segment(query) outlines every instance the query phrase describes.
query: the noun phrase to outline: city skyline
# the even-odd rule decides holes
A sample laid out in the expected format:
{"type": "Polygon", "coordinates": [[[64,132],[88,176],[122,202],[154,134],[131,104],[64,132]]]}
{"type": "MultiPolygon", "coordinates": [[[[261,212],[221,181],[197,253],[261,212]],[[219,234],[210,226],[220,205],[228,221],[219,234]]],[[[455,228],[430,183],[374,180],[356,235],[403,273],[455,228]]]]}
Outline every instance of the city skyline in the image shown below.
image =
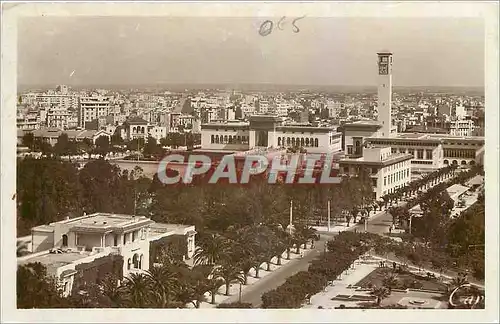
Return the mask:
{"type": "Polygon", "coordinates": [[[280,26],[283,30],[277,28],[279,18],[272,18],[275,28],[268,36],[260,36],[259,28],[266,18],[160,18],[156,17],[100,18],[68,18],[39,17],[21,19],[18,26],[18,85],[66,84],[77,87],[95,84],[132,86],[139,84],[259,84],[341,86],[367,86],[376,82],[376,52],[387,49],[394,53],[394,86],[414,87],[418,86],[441,87],[484,87],[484,34],[482,22],[478,19],[454,18],[380,18],[301,18],[292,26],[293,17],[286,17],[280,26]]]}

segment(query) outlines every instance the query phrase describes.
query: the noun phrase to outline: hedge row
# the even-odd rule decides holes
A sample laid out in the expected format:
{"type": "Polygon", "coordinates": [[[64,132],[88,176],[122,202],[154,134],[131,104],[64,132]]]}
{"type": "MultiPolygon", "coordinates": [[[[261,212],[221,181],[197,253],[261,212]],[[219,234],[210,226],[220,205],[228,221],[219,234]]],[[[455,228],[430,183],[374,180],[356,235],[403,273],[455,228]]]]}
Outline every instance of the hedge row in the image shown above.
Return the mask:
{"type": "Polygon", "coordinates": [[[266,293],[262,297],[262,308],[300,308],[306,299],[322,291],[329,281],[337,279],[344,271],[348,269],[357,258],[368,250],[368,245],[364,243],[366,238],[362,233],[342,232],[334,240],[327,243],[328,251],[322,254],[319,259],[314,260],[309,267],[307,271],[302,271],[288,278],[284,284],[277,288],[266,293]]]}

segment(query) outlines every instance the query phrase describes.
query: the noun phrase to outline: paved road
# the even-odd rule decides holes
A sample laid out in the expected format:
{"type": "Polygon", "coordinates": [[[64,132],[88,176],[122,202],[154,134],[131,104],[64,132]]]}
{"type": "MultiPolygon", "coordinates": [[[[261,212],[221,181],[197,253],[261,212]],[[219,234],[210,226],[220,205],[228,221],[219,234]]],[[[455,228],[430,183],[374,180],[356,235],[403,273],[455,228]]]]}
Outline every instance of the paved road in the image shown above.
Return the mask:
{"type": "MultiPolygon", "coordinates": [[[[242,302],[246,303],[250,303],[255,307],[260,307],[262,302],[261,298],[264,293],[280,286],[285,282],[287,278],[301,271],[307,270],[310,262],[316,258],[324,251],[326,242],[334,237],[337,233],[320,233],[320,240],[315,245],[315,249],[307,251],[303,259],[295,259],[255,283],[242,292],[242,302]]],[[[392,223],[392,218],[386,211],[371,218],[368,222],[367,227],[369,232],[378,233],[382,233],[387,232],[392,223]]],[[[350,232],[356,230],[360,231],[364,231],[364,225],[360,224],[350,228],[350,232]]],[[[238,301],[239,296],[235,295],[225,301],[226,303],[238,301]]]]}
{"type": "MultiPolygon", "coordinates": [[[[242,291],[242,302],[246,303],[250,303],[255,307],[260,307],[262,302],[261,298],[264,293],[280,286],[285,282],[287,278],[301,271],[307,270],[310,262],[319,256],[325,250],[325,243],[333,238],[338,233],[325,233],[321,232],[319,241],[315,243],[315,248],[306,252],[304,258],[295,259],[278,269],[268,276],[264,277],[248,288],[242,291]]],[[[369,232],[381,234],[387,232],[392,223],[392,217],[385,212],[375,215],[368,221],[367,228],[369,232]]],[[[355,229],[359,231],[364,231],[364,225],[360,224],[348,229],[353,232],[355,229]]],[[[234,302],[238,301],[239,296],[235,295],[224,301],[226,303],[234,302]]]]}
{"type": "MultiPolygon", "coordinates": [[[[333,232],[325,235],[320,235],[320,240],[315,243],[315,248],[306,252],[303,258],[298,258],[293,260],[259,280],[242,292],[242,302],[246,303],[250,303],[255,307],[260,307],[262,302],[261,298],[264,293],[280,286],[285,282],[287,278],[301,271],[307,270],[309,263],[320,255],[324,251],[326,242],[334,236],[333,232]]],[[[240,296],[236,295],[223,302],[228,303],[238,301],[239,297],[240,296]]]]}

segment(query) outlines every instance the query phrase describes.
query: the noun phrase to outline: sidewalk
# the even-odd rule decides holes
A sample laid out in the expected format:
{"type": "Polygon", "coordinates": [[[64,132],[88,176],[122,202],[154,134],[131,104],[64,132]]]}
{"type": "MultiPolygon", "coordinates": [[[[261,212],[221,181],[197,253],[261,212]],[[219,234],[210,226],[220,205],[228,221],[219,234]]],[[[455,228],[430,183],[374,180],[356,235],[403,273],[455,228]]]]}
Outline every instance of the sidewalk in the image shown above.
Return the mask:
{"type": "Polygon", "coordinates": [[[359,295],[369,295],[369,293],[355,291],[351,288],[347,288],[351,285],[354,285],[363,279],[378,267],[377,261],[372,263],[368,260],[359,260],[359,259],[354,262],[354,268],[351,268],[343,273],[338,280],[336,280],[326,287],[323,292],[318,293],[311,297],[310,303],[302,306],[305,309],[316,309],[320,306],[326,309],[332,309],[343,304],[347,306],[354,306],[360,302],[358,301],[351,301],[331,300],[338,295],[350,295],[354,294],[359,295]]]}

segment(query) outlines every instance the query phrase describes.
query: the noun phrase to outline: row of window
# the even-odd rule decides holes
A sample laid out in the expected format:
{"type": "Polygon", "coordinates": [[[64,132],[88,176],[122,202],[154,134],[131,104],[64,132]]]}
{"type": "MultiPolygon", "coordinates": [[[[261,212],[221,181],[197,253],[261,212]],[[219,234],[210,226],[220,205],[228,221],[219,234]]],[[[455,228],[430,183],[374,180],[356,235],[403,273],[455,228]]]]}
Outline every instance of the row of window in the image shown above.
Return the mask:
{"type": "Polygon", "coordinates": [[[384,141],[370,140],[369,143],[374,144],[381,145],[385,145],[404,146],[436,146],[440,145],[438,143],[420,142],[396,142],[384,141]]]}
{"type": "Polygon", "coordinates": [[[248,144],[249,142],[249,136],[223,135],[211,135],[211,144],[248,144]]]}
{"type": "Polygon", "coordinates": [[[406,165],[407,161],[401,161],[403,162],[399,162],[391,165],[387,168],[387,171],[391,171],[396,170],[402,168],[406,165]]]}
{"type": "Polygon", "coordinates": [[[398,189],[405,186],[403,183],[402,185],[398,185],[388,190],[384,190],[382,193],[382,197],[383,196],[387,194],[393,193],[398,189]]]}
{"type": "Polygon", "coordinates": [[[319,140],[316,138],[302,138],[278,137],[278,146],[290,146],[315,147],[319,147],[319,140]]]}
{"type": "Polygon", "coordinates": [[[459,150],[445,149],[444,152],[444,157],[449,158],[475,158],[476,154],[476,151],[474,150],[459,150]]]}
{"type": "Polygon", "coordinates": [[[142,254],[139,256],[136,252],[133,257],[132,259],[128,258],[127,263],[127,269],[130,270],[131,270],[133,266],[134,269],[142,269],[143,259],[143,254],[142,254]]]}
{"type": "Polygon", "coordinates": [[[411,163],[414,164],[422,164],[431,165],[434,163],[431,161],[424,161],[412,160],[411,163]]]}
{"type": "Polygon", "coordinates": [[[133,127],[132,129],[132,133],[140,133],[144,134],[145,132],[145,127],[140,127],[140,126],[138,127],[133,127]]]}
{"type": "Polygon", "coordinates": [[[409,169],[405,169],[407,170],[401,170],[388,176],[385,176],[384,179],[384,186],[389,185],[390,185],[395,182],[399,182],[401,180],[406,177],[409,177],[409,169]]]}

